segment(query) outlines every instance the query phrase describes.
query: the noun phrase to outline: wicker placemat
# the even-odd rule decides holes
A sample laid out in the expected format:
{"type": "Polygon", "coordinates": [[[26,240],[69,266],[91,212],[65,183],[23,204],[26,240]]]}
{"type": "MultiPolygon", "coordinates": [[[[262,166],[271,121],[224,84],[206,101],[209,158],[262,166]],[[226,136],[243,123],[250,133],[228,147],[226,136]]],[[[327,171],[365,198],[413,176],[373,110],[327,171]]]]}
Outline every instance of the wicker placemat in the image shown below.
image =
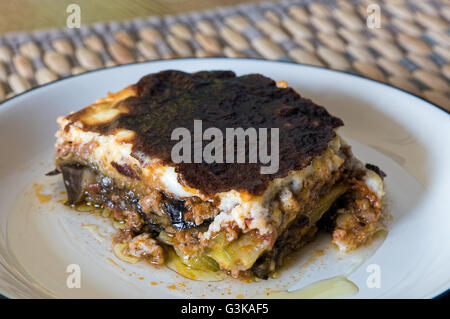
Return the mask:
{"type": "Polygon", "coordinates": [[[123,22],[103,23],[74,29],[49,30],[30,33],[7,34],[0,37],[0,101],[34,87],[60,78],[90,70],[139,61],[180,57],[208,57],[212,56],[249,57],[298,62],[351,72],[391,84],[420,96],[450,111],[450,2],[446,0],[360,0],[356,1],[332,0],[297,0],[274,3],[253,4],[176,16],[154,17],[123,22]],[[369,29],[366,24],[368,4],[377,3],[381,9],[381,28],[369,29]]]}

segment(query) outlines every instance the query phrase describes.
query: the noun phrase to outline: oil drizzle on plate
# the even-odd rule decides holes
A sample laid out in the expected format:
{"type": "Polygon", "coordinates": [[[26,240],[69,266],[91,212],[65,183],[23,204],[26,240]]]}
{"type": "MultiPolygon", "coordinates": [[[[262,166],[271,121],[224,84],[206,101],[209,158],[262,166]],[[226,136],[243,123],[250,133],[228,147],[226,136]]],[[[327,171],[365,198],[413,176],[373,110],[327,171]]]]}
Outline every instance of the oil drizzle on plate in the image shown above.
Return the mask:
{"type": "Polygon", "coordinates": [[[358,293],[359,289],[355,284],[346,278],[341,276],[337,276],[310,284],[303,288],[289,292],[290,291],[274,292],[261,296],[257,296],[254,298],[283,299],[325,299],[344,298],[352,296],[358,293]]]}
{"type": "Polygon", "coordinates": [[[33,186],[34,191],[37,199],[38,199],[40,203],[49,203],[53,196],[46,194],[43,193],[44,189],[44,185],[34,183],[33,186]]]}

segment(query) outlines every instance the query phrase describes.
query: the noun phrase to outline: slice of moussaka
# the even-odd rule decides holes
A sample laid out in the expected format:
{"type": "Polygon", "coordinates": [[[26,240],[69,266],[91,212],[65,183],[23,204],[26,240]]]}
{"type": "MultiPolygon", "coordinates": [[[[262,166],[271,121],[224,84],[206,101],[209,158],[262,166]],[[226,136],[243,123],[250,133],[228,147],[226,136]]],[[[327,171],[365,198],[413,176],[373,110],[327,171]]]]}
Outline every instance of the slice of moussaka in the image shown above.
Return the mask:
{"type": "Polygon", "coordinates": [[[342,251],[349,251],[366,242],[377,230],[382,212],[383,182],[384,173],[375,165],[362,163],[353,156],[350,147],[335,131],[344,123],[310,100],[302,97],[283,81],[277,82],[258,74],[237,76],[231,71],[208,71],[191,73],[169,70],[145,76],[136,83],[116,93],[112,93],[79,111],[58,118],[59,129],[56,135],[56,168],[62,174],[70,205],[89,207],[111,218],[118,232],[114,239],[114,252],[123,259],[132,262],[143,260],[160,265],[165,264],[190,278],[197,278],[192,271],[197,270],[205,274],[227,275],[242,279],[270,277],[282,264],[285,256],[313,240],[319,229],[332,233],[332,242],[342,251]],[[188,147],[179,148],[182,137],[188,147]],[[174,152],[184,160],[174,159],[174,152]],[[209,151],[213,158],[202,156],[209,151]],[[239,132],[245,141],[239,141],[239,132]]]}

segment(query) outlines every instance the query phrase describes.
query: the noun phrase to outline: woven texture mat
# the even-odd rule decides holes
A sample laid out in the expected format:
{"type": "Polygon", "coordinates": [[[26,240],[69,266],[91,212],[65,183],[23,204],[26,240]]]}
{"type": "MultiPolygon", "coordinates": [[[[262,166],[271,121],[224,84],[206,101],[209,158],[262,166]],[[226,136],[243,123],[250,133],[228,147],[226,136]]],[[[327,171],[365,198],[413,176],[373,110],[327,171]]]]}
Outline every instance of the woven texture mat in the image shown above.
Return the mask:
{"type": "Polygon", "coordinates": [[[76,29],[49,30],[30,33],[0,35],[0,101],[39,85],[67,76],[95,69],[140,61],[181,57],[207,57],[216,56],[261,58],[311,64],[358,74],[391,84],[420,96],[450,111],[450,2],[446,0],[372,0],[346,1],[340,0],[302,1],[298,0],[273,3],[253,4],[182,15],[141,19],[123,22],[101,23],[76,29]],[[377,3],[381,9],[381,28],[369,29],[366,24],[368,4],[377,3]]]}

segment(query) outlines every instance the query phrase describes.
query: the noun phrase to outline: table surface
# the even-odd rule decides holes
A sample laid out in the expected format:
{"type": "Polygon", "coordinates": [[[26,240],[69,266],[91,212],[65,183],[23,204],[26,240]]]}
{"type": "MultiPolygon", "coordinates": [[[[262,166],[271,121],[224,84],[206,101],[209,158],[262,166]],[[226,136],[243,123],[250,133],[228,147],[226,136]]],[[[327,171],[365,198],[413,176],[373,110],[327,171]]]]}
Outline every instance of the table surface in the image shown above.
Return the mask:
{"type": "Polygon", "coordinates": [[[68,14],[66,11],[68,5],[74,3],[79,4],[81,11],[81,24],[90,24],[102,21],[122,21],[140,17],[168,15],[193,11],[197,11],[215,8],[223,6],[229,6],[244,3],[252,3],[263,2],[260,0],[125,0],[79,0],[75,1],[71,0],[0,0],[0,33],[23,31],[30,31],[38,29],[61,28],[65,27],[68,14]]]}
{"type": "Polygon", "coordinates": [[[53,81],[59,78],[95,69],[134,62],[179,57],[204,57],[217,56],[262,58],[272,60],[285,60],[355,73],[401,88],[428,100],[450,111],[450,23],[450,0],[421,1],[415,0],[378,0],[380,28],[367,28],[368,6],[373,4],[373,0],[324,0],[304,1],[254,0],[16,0],[0,0],[0,101],[39,85],[53,81]],[[63,32],[67,27],[68,14],[67,9],[73,2],[80,6],[83,35],[76,32],[63,32]],[[159,25],[137,23],[135,19],[141,17],[176,15],[190,12],[198,12],[187,24],[182,18],[164,19],[156,18],[152,21],[165,21],[159,25]],[[238,4],[264,2],[272,2],[263,6],[253,5],[250,10],[240,10],[232,7],[238,4]],[[130,24],[102,24],[110,27],[90,27],[92,23],[129,20],[130,24]],[[207,15],[200,12],[230,5],[227,15],[211,11],[207,15]],[[29,32],[38,29],[60,29],[26,35],[22,34],[4,34],[8,32],[29,32]]]}

